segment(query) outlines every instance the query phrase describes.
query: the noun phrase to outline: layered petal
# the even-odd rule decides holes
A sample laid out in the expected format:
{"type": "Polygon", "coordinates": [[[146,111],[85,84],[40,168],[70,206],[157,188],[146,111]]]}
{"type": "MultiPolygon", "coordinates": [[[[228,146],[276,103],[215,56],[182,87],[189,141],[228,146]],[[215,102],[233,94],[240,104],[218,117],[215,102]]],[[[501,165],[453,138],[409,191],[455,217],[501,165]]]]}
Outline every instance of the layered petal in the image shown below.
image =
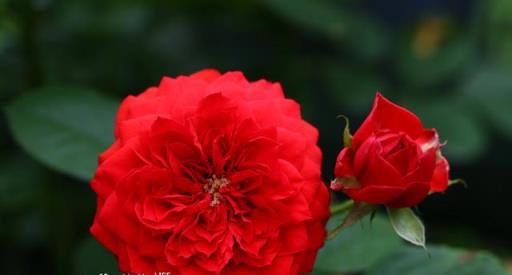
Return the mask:
{"type": "Polygon", "coordinates": [[[296,274],[311,271],[317,251],[323,244],[326,233],[325,224],[329,216],[329,193],[320,176],[322,153],[317,145],[318,131],[301,118],[299,105],[294,101],[285,99],[281,85],[263,80],[251,83],[239,72],[220,73],[214,70],[204,70],[189,76],[164,77],[158,87],[151,87],[141,94],[127,97],[121,104],[116,121],[115,133],[116,141],[99,159],[99,166],[91,185],[98,196],[97,210],[91,232],[103,244],[118,257],[120,270],[126,272],[142,272],[169,271],[176,274],[296,274]]]}
{"type": "Polygon", "coordinates": [[[372,110],[361,126],[353,136],[351,147],[342,149],[338,157],[335,168],[335,174],[336,178],[331,185],[331,189],[343,191],[354,200],[375,204],[383,204],[389,207],[408,207],[416,205],[426,198],[429,192],[441,192],[445,190],[448,184],[448,161],[440,154],[441,146],[436,129],[425,129],[417,116],[404,108],[394,104],[378,93],[372,110]]]}

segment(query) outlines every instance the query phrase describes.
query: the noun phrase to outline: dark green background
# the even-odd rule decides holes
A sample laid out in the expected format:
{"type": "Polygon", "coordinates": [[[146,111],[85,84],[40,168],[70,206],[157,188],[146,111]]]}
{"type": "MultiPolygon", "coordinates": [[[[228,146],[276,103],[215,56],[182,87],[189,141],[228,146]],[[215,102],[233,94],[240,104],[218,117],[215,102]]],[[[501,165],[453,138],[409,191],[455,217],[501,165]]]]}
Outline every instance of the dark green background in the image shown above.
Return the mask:
{"type": "Polygon", "coordinates": [[[416,112],[428,127],[437,127],[442,139],[448,141],[444,151],[452,166],[452,178],[465,178],[468,188],[455,186],[442,195],[434,195],[419,206],[419,212],[427,226],[427,238],[432,243],[445,243],[457,247],[488,249],[506,260],[512,253],[512,216],[510,212],[512,136],[512,1],[414,0],[387,1],[365,0],[157,1],[85,0],[0,0],[0,101],[4,111],[0,116],[0,269],[6,274],[91,274],[99,272],[91,262],[102,268],[111,264],[110,259],[89,237],[88,229],[95,210],[95,198],[87,183],[92,175],[95,156],[111,142],[111,130],[115,107],[125,95],[139,92],[158,83],[162,75],[188,74],[209,66],[223,71],[242,70],[251,81],[263,78],[283,83],[286,95],[301,103],[305,118],[320,129],[320,144],[324,152],[324,179],[331,180],[336,153],[341,149],[342,121],[335,118],[339,114],[350,116],[354,130],[370,109],[376,91],[416,112]],[[68,149],[74,152],[72,159],[66,153],[68,149]],[[71,133],[63,139],[60,133],[71,133]]]}

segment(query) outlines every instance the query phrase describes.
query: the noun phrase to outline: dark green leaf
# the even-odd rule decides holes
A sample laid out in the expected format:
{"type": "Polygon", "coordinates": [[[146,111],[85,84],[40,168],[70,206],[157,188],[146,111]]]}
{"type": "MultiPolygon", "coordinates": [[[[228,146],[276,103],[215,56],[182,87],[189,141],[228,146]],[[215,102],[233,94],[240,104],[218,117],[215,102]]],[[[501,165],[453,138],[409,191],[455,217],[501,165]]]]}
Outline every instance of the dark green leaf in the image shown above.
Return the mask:
{"type": "Polygon", "coordinates": [[[495,128],[511,137],[512,137],[512,119],[510,119],[512,112],[512,79],[509,72],[504,72],[496,69],[486,68],[473,75],[470,80],[464,88],[464,92],[479,108],[477,109],[481,110],[489,117],[495,128]]]}
{"type": "Polygon", "coordinates": [[[365,274],[370,275],[394,275],[398,274],[403,275],[506,275],[507,273],[499,259],[486,252],[479,252],[467,251],[441,246],[430,245],[429,248],[430,256],[422,249],[411,247],[404,247],[397,253],[392,255],[385,261],[380,264],[373,266],[372,270],[365,274]]]}
{"type": "Polygon", "coordinates": [[[12,133],[17,142],[32,156],[46,165],[57,170],[84,180],[89,180],[92,176],[97,163],[98,154],[107,148],[113,139],[113,130],[116,102],[95,92],[78,88],[64,87],[48,87],[21,96],[7,106],[6,111],[9,125],[12,133]]]}
{"type": "MultiPolygon", "coordinates": [[[[361,225],[355,225],[345,230],[334,239],[327,241],[324,247],[319,252],[315,266],[315,274],[339,272],[351,272],[364,270],[391,254],[395,252],[400,248],[402,243],[399,238],[395,235],[389,223],[384,217],[377,215],[371,224],[368,220],[361,221],[361,225]]],[[[329,224],[335,224],[340,222],[333,219],[329,224]]]]}
{"type": "Polygon", "coordinates": [[[409,242],[415,245],[425,247],[426,240],[425,239],[425,229],[422,222],[415,214],[410,208],[387,208],[389,218],[392,225],[395,231],[400,237],[409,242]]]}

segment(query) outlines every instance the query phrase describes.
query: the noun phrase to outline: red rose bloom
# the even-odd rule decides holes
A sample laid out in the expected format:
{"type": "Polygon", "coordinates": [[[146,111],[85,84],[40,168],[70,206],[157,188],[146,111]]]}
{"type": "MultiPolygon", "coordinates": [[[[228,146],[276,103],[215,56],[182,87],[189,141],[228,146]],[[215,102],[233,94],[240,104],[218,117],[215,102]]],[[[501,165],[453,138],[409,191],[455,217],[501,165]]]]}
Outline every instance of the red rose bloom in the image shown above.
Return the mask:
{"type": "Polygon", "coordinates": [[[387,206],[396,208],[413,206],[420,202],[431,192],[442,192],[447,188],[449,167],[447,160],[441,155],[439,139],[435,129],[425,129],[416,115],[384,98],[381,94],[377,94],[372,111],[352,138],[351,146],[342,150],[338,156],[335,168],[335,178],[330,187],[335,190],[342,190],[355,201],[360,201],[372,204],[383,204],[387,206]]]}
{"type": "Polygon", "coordinates": [[[302,120],[298,103],[284,98],[280,85],[266,81],[248,82],[240,72],[232,72],[221,75],[215,70],[205,70],[189,76],[163,79],[159,87],[150,88],[138,96],[130,96],[123,101],[118,113],[115,130],[115,143],[100,156],[98,168],[91,184],[98,197],[97,210],[91,232],[97,239],[118,257],[120,269],[125,272],[145,272],[168,271],[174,274],[295,274],[309,272],[312,268],[317,251],[323,244],[326,233],[324,227],[329,215],[329,194],[320,177],[321,151],[316,145],[318,134],[314,127],[302,120]]]}

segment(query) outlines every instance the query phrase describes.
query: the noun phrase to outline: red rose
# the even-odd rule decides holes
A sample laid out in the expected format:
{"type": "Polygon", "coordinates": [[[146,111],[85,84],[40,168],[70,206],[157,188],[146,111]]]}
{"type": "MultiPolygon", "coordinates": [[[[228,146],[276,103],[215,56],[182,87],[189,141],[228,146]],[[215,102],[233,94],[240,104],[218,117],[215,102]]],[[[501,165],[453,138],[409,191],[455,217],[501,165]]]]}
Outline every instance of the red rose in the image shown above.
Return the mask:
{"type": "Polygon", "coordinates": [[[441,147],[437,133],[435,129],[425,129],[417,116],[405,109],[389,101],[378,93],[376,97],[372,111],[352,138],[350,147],[342,150],[338,156],[335,168],[336,180],[332,182],[331,188],[335,190],[342,190],[355,201],[360,201],[372,204],[383,204],[387,206],[396,208],[413,206],[420,202],[431,192],[442,192],[448,187],[449,164],[439,151],[441,147]]]}
{"type": "Polygon", "coordinates": [[[302,120],[298,103],[284,98],[280,85],[262,80],[250,83],[240,72],[230,72],[222,75],[213,70],[205,70],[189,76],[163,79],[159,87],[150,88],[138,96],[130,96],[123,101],[117,117],[114,144],[100,156],[98,168],[91,184],[98,197],[97,210],[91,230],[92,234],[118,257],[120,270],[127,272],[144,272],[169,271],[173,274],[294,274],[308,272],[312,269],[317,251],[323,244],[326,233],[324,227],[329,215],[329,194],[320,177],[321,151],[316,145],[318,134],[314,127],[302,120]]]}

